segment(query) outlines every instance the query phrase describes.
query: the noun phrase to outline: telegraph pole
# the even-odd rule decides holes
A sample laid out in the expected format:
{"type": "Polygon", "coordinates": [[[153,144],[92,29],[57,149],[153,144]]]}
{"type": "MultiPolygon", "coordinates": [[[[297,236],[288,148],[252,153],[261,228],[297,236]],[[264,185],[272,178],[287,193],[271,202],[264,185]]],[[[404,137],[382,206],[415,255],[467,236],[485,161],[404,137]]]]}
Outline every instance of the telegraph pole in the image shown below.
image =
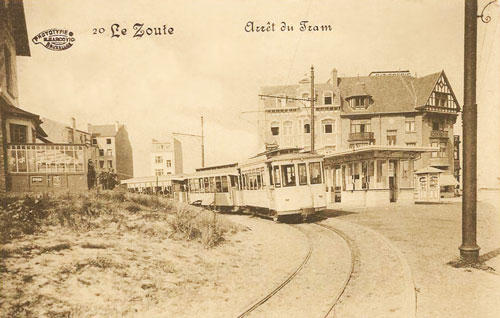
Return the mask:
{"type": "Polygon", "coordinates": [[[468,263],[476,263],[479,259],[479,253],[480,247],[476,244],[477,218],[477,115],[476,92],[476,71],[477,49],[477,29],[478,7],[477,0],[465,0],[465,17],[464,40],[464,99],[462,125],[463,125],[463,160],[464,164],[463,175],[462,221],[462,243],[459,248],[461,258],[468,263]]]}
{"type": "Polygon", "coordinates": [[[310,119],[311,125],[311,153],[315,153],[315,127],[314,106],[315,97],[314,84],[314,66],[311,66],[311,94],[310,98],[311,104],[311,121],[310,119]]]}
{"type": "Polygon", "coordinates": [[[206,166],[205,165],[204,154],[204,127],[203,116],[201,116],[201,151],[202,167],[206,166]]]}

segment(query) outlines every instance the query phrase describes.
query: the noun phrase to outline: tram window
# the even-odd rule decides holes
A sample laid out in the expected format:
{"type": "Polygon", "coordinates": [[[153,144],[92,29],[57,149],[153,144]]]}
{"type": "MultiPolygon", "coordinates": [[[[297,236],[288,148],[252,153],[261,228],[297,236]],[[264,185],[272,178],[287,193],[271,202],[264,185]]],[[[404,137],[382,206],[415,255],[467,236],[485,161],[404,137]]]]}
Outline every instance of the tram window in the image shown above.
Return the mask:
{"type": "Polygon", "coordinates": [[[256,179],[257,189],[261,189],[262,187],[261,179],[261,175],[260,172],[256,175],[256,179]]]}
{"type": "Polygon", "coordinates": [[[204,192],[208,193],[209,191],[210,193],[209,181],[208,177],[205,177],[204,180],[204,192]]]}
{"type": "Polygon", "coordinates": [[[231,187],[236,187],[235,176],[230,176],[230,181],[231,187]]]}
{"type": "Polygon", "coordinates": [[[265,172],[263,167],[261,167],[260,170],[261,182],[262,188],[264,188],[266,184],[265,179],[265,172]]]}
{"type": "Polygon", "coordinates": [[[306,164],[304,163],[299,163],[298,166],[299,181],[299,185],[307,185],[307,173],[306,164]]]}
{"type": "Polygon", "coordinates": [[[321,182],[321,167],[319,162],[309,163],[310,173],[310,184],[320,184],[321,182]]]}
{"type": "Polygon", "coordinates": [[[227,178],[228,178],[227,176],[223,176],[221,177],[222,185],[222,192],[226,192],[227,194],[228,190],[228,182],[227,178]]]}
{"type": "Polygon", "coordinates": [[[281,165],[283,177],[283,186],[286,187],[290,186],[294,186],[296,185],[295,174],[295,168],[293,164],[289,165],[281,165]]]}
{"type": "Polygon", "coordinates": [[[203,178],[199,178],[199,187],[200,193],[203,193],[204,191],[203,182],[203,178]]]}
{"type": "Polygon", "coordinates": [[[217,176],[215,177],[216,191],[217,193],[221,193],[222,191],[222,185],[221,176],[217,176]]]}
{"type": "Polygon", "coordinates": [[[209,189],[212,194],[215,190],[215,178],[213,177],[209,177],[209,189]]]}
{"type": "Polygon", "coordinates": [[[279,166],[274,166],[273,169],[274,181],[275,187],[280,187],[281,185],[280,175],[279,166]]]}

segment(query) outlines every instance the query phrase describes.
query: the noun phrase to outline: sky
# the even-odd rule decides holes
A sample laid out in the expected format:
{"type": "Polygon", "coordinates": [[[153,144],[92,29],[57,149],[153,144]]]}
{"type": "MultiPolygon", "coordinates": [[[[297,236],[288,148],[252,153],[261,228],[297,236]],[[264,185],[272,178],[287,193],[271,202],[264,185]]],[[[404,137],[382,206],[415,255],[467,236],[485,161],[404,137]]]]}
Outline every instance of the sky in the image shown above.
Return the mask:
{"type": "MultiPolygon", "coordinates": [[[[149,156],[151,139],[165,139],[172,133],[200,134],[200,116],[204,117],[206,166],[235,162],[249,157],[262,149],[257,132],[256,113],[260,86],[292,84],[299,82],[314,64],[317,82],[326,82],[333,67],[337,69],[340,76],[368,75],[371,71],[390,70],[410,70],[413,75],[421,76],[445,70],[461,106],[463,98],[463,0],[385,0],[371,1],[349,0],[282,1],[204,0],[163,1],[93,0],[24,0],[29,39],[45,29],[56,27],[74,32],[76,41],[72,47],[64,51],[51,51],[31,42],[31,57],[18,57],[20,107],[45,117],[67,123],[74,116],[82,129],[88,124],[111,124],[117,121],[126,124],[134,152],[134,176],[150,175],[149,156]],[[256,25],[279,24],[283,21],[295,27],[294,32],[245,32],[245,26],[250,20],[256,25]],[[133,37],[135,23],[144,23],[144,27],[173,27],[172,35],[133,37]],[[299,32],[298,25],[303,19],[314,25],[331,25],[332,32],[299,32]],[[115,23],[129,32],[124,36],[111,38],[111,26],[115,23]],[[93,34],[95,29],[104,28],[104,33],[93,34]]],[[[500,165],[500,130],[497,125],[500,118],[500,40],[500,7],[494,3],[487,11],[493,18],[489,24],[478,23],[478,103],[479,107],[478,182],[480,186],[499,187],[500,165]]],[[[200,140],[195,137],[180,137],[188,167],[200,166],[200,140]]],[[[454,128],[457,135],[461,130],[460,119],[454,128]]],[[[480,9],[489,1],[479,1],[480,9]]]]}

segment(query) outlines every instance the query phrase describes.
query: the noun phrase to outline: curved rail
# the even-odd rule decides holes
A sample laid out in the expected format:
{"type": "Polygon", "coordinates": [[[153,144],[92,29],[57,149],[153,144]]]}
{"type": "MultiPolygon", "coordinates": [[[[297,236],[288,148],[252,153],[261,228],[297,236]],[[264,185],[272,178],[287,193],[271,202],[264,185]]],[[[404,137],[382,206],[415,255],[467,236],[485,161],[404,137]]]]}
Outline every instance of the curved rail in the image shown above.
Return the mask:
{"type": "Polygon", "coordinates": [[[289,283],[302,269],[309,260],[313,251],[313,246],[312,241],[309,236],[306,232],[299,229],[309,240],[309,247],[308,252],[304,259],[298,267],[279,285],[265,296],[256,302],[243,312],[236,317],[239,318],[245,317],[253,311],[263,304],[272,297],[289,283]]]}
{"type": "Polygon", "coordinates": [[[323,317],[326,318],[329,316],[345,291],[353,274],[354,270],[355,263],[357,260],[357,255],[358,253],[353,241],[346,235],[342,232],[330,226],[322,224],[311,223],[319,227],[321,227],[333,232],[342,238],[346,242],[349,247],[351,254],[351,265],[349,271],[346,276],[343,283],[342,287],[335,296],[333,303],[330,307],[328,311],[323,317]]]}

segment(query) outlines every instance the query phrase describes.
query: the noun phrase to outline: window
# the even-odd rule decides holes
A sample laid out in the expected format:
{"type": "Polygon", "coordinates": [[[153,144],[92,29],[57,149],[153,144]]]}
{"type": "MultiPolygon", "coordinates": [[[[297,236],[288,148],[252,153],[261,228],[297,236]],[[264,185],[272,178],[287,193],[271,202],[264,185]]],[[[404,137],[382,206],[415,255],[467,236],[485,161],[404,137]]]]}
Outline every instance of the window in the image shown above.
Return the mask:
{"type": "Polygon", "coordinates": [[[447,157],[447,143],[445,142],[441,142],[440,145],[440,157],[445,158],[447,157]]]}
{"type": "Polygon", "coordinates": [[[209,181],[208,177],[205,177],[204,180],[204,186],[205,192],[208,192],[206,193],[210,192],[209,181]]]}
{"type": "Polygon", "coordinates": [[[107,138],[106,141],[107,144],[111,144],[112,143],[111,138],[107,138]]]}
{"type": "Polygon", "coordinates": [[[323,133],[328,134],[332,134],[335,129],[335,122],[334,120],[326,119],[322,121],[323,129],[323,133]]]}
{"type": "Polygon", "coordinates": [[[307,185],[307,173],[306,164],[304,163],[299,163],[298,166],[299,181],[299,185],[307,185]]]}
{"type": "Polygon", "coordinates": [[[32,128],[31,130],[32,134],[32,143],[36,143],[36,138],[37,134],[35,129],[32,128]]]}
{"type": "Polygon", "coordinates": [[[92,140],[92,144],[95,145],[97,144],[97,139],[93,138],[92,140]]]}
{"type": "Polygon", "coordinates": [[[14,83],[13,84],[12,64],[12,60],[11,53],[8,47],[4,45],[4,60],[6,79],[7,90],[12,96],[13,94],[13,89],[14,83]]]}
{"type": "Polygon", "coordinates": [[[406,132],[415,132],[415,117],[407,117],[406,116],[405,121],[406,132]]]}
{"type": "Polygon", "coordinates": [[[73,129],[69,128],[68,131],[68,143],[73,143],[74,137],[74,133],[73,129]]]}
{"type": "Polygon", "coordinates": [[[99,156],[104,156],[104,149],[99,149],[99,156]]]}
{"type": "Polygon", "coordinates": [[[283,182],[283,186],[286,187],[290,186],[294,186],[296,185],[295,176],[295,168],[293,164],[289,164],[291,165],[283,165],[281,166],[282,172],[283,182]]]}
{"type": "Polygon", "coordinates": [[[112,156],[112,150],[111,149],[107,149],[106,151],[106,155],[108,156],[112,156]]]}
{"type": "Polygon", "coordinates": [[[325,92],[324,95],[324,105],[331,105],[332,103],[332,93],[330,92],[325,92]]]}
{"type": "Polygon", "coordinates": [[[432,125],[432,130],[437,131],[435,130],[440,130],[440,124],[439,120],[433,120],[432,125]]]}
{"type": "Polygon", "coordinates": [[[209,192],[212,192],[213,193],[215,189],[215,178],[213,177],[209,177],[209,192]]]}
{"type": "Polygon", "coordinates": [[[402,177],[405,178],[409,178],[409,161],[405,160],[402,160],[401,163],[402,177]]]}
{"type": "Polygon", "coordinates": [[[112,160],[108,160],[108,168],[111,168],[109,169],[113,168],[113,161],[112,160]]]}
{"type": "Polygon", "coordinates": [[[104,161],[102,160],[100,160],[99,163],[100,168],[103,169],[104,169],[104,161]]]}
{"type": "Polygon", "coordinates": [[[309,164],[310,172],[310,184],[319,184],[322,182],[321,179],[321,166],[319,162],[314,162],[316,163],[311,163],[309,164]]]}
{"type": "Polygon", "coordinates": [[[215,188],[217,193],[221,193],[222,191],[222,183],[221,176],[216,176],[215,179],[215,188]]]}
{"type": "Polygon", "coordinates": [[[163,169],[155,169],[155,174],[156,176],[160,176],[164,174],[164,173],[163,169]]]}
{"type": "Polygon", "coordinates": [[[171,160],[166,160],[166,165],[167,167],[171,167],[171,160]]]}
{"type": "MultiPolygon", "coordinates": [[[[436,151],[432,151],[431,153],[431,157],[433,158],[437,158],[438,156],[438,152],[436,151]]],[[[431,147],[437,148],[439,146],[438,142],[432,142],[431,145],[431,147]]]]}
{"type": "Polygon", "coordinates": [[[435,106],[444,107],[446,107],[446,102],[447,104],[448,97],[446,93],[438,92],[434,92],[435,106]]]}
{"type": "Polygon", "coordinates": [[[10,139],[11,143],[27,143],[27,126],[24,125],[10,124],[10,139]]]}
{"type": "Polygon", "coordinates": [[[370,101],[370,97],[366,96],[357,96],[355,97],[351,97],[349,100],[349,104],[352,108],[357,109],[365,109],[369,106],[371,99],[370,101]]]}
{"type": "Polygon", "coordinates": [[[286,107],[287,105],[287,99],[286,95],[281,95],[279,96],[281,97],[276,99],[277,106],[278,108],[281,107],[286,107]]]}
{"type": "Polygon", "coordinates": [[[222,176],[222,192],[228,192],[229,187],[228,186],[228,181],[226,176],[222,176]]]}
{"type": "Polygon", "coordinates": [[[279,134],[279,123],[275,122],[271,124],[271,132],[273,136],[278,136],[279,134]]]}
{"type": "Polygon", "coordinates": [[[292,130],[293,126],[292,122],[288,121],[283,123],[283,135],[286,136],[291,136],[292,134],[292,130]]]}
{"type": "Polygon", "coordinates": [[[309,134],[310,132],[310,124],[304,124],[304,132],[305,134],[309,134]]]}
{"type": "Polygon", "coordinates": [[[351,120],[350,131],[352,133],[356,133],[371,132],[371,120],[369,119],[366,119],[362,120],[351,120]]]}
{"type": "Polygon", "coordinates": [[[162,163],[163,163],[163,157],[161,156],[155,156],[155,163],[159,164],[162,163]]]}
{"type": "Polygon", "coordinates": [[[273,169],[274,181],[275,187],[280,187],[281,185],[280,175],[279,166],[274,166],[273,169]]]}
{"type": "Polygon", "coordinates": [[[396,145],[396,140],[397,130],[387,130],[387,144],[390,145],[396,145]]]}

